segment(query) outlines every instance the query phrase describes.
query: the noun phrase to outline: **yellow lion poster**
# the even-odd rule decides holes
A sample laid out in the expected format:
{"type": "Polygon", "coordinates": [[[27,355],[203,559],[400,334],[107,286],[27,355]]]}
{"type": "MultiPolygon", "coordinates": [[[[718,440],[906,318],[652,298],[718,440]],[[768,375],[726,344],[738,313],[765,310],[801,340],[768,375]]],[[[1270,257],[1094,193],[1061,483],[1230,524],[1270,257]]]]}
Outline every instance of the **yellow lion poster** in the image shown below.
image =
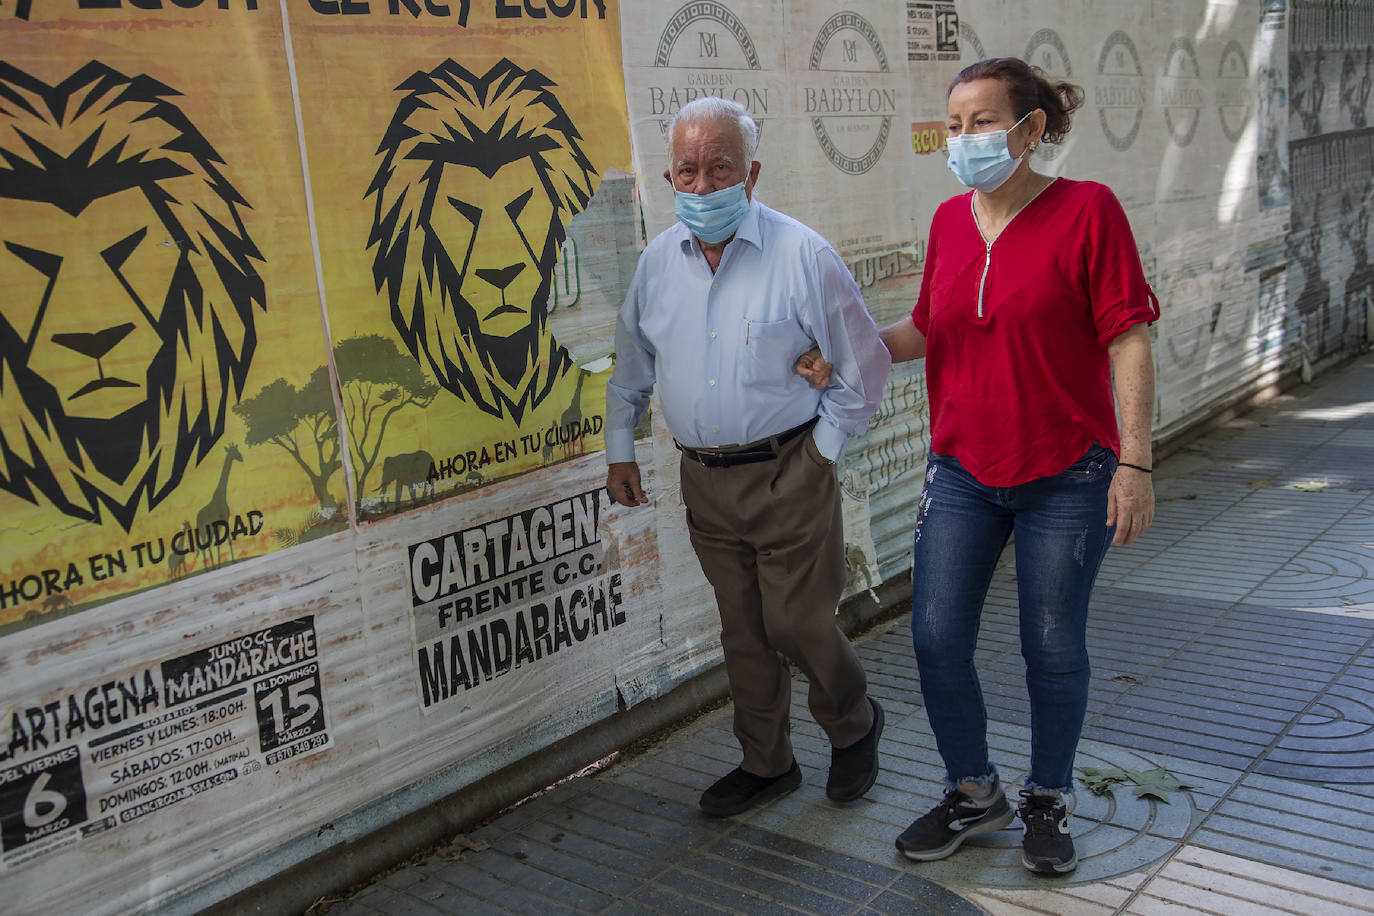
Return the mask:
{"type": "Polygon", "coordinates": [[[549,316],[594,298],[619,304],[632,272],[634,238],[622,240],[630,255],[627,269],[614,232],[574,233],[572,223],[632,224],[632,197],[615,181],[619,194],[597,194],[607,176],[629,164],[617,10],[613,0],[536,0],[475,5],[291,0],[289,11],[335,360],[342,394],[358,514],[372,518],[602,448],[606,360],[579,363],[549,316]]]}
{"type": "Polygon", "coordinates": [[[0,481],[0,631],[275,549],[336,525],[341,498],[333,418],[288,74],[280,9],[270,0],[149,8],[85,0],[79,3],[10,5],[0,23],[0,481]],[[305,442],[312,414],[322,450],[305,442]],[[295,393],[292,410],[265,391],[295,393]]]}

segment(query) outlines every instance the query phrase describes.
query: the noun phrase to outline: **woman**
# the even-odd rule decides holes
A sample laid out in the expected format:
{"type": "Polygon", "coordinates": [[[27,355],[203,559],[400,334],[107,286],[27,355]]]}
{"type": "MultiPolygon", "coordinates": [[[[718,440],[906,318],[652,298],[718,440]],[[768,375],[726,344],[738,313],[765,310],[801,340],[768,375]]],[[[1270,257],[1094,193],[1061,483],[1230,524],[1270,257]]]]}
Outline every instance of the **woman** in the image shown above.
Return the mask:
{"type": "MultiPolygon", "coordinates": [[[[951,855],[964,840],[1008,826],[1014,819],[986,745],[986,712],[973,659],[982,607],[992,574],[1010,534],[1015,533],[1021,640],[1031,707],[1031,766],[1020,794],[1024,866],[1035,873],[1066,874],[1077,865],[1063,793],[1072,792],[1074,756],[1085,714],[1090,674],[1085,623],[1091,586],[1109,544],[1129,544],[1151,525],[1154,502],[1150,477],[1153,370],[1147,324],[1159,316],[1125,214],[1112,192],[1100,184],[1045,177],[1030,169],[1029,157],[1039,144],[1061,142],[1084,95],[1075,85],[1051,82],[1038,70],[1015,58],[976,62],[957,75],[948,93],[949,167],[971,191],[942,203],[933,220],[920,295],[912,315],[880,332],[895,362],[925,357],[933,438],[915,532],[912,631],[925,706],[946,770],[947,795],[896,839],[908,858],[930,861],[951,855]]],[[[828,366],[810,353],[797,366],[814,383],[827,381],[828,366]]]]}

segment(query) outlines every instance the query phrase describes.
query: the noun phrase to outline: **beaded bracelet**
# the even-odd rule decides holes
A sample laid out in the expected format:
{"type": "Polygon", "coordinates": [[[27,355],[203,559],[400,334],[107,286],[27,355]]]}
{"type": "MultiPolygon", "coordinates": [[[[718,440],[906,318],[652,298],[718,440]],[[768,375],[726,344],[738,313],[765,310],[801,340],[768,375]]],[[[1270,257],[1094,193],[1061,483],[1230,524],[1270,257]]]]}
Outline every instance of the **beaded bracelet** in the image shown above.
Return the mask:
{"type": "Polygon", "coordinates": [[[1133,464],[1122,462],[1118,462],[1118,467],[1122,467],[1134,469],[1148,474],[1152,474],[1152,469],[1143,467],[1133,464]]]}

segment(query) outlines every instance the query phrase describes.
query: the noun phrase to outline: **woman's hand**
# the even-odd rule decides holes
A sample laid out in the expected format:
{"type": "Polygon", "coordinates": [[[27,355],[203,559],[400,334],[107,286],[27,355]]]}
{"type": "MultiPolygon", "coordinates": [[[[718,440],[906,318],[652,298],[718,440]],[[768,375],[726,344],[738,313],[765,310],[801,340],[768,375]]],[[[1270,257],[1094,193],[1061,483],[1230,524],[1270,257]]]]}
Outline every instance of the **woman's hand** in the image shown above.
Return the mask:
{"type": "MultiPolygon", "coordinates": [[[[1148,327],[1140,322],[1118,336],[1108,346],[1121,420],[1121,440],[1120,459],[1130,464],[1152,467],[1151,423],[1154,404],[1154,371],[1148,327]]],[[[1144,533],[1152,524],[1155,508],[1151,474],[1130,467],[1119,466],[1109,490],[1107,524],[1117,524],[1113,545],[1127,545],[1144,533]]]]}
{"type": "Polygon", "coordinates": [[[1129,545],[1151,526],[1154,517],[1155,501],[1150,474],[1123,465],[1117,469],[1108,492],[1107,524],[1116,526],[1113,546],[1129,545]]]}
{"type": "Polygon", "coordinates": [[[833,365],[824,359],[819,348],[814,348],[798,358],[794,366],[794,371],[805,379],[816,389],[823,389],[829,386],[833,365]]]}

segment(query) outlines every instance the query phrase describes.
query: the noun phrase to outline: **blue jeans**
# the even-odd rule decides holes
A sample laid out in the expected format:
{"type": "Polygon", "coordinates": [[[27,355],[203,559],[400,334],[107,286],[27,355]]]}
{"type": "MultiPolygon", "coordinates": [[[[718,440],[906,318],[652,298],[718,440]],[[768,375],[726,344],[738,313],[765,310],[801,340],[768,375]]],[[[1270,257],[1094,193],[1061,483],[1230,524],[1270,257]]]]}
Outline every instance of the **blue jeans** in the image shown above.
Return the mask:
{"type": "Polygon", "coordinates": [[[1065,792],[1072,791],[1074,758],[1086,711],[1090,669],[1086,645],[1086,621],[1091,588],[1115,530],[1106,525],[1108,489],[1118,461],[1110,450],[1095,443],[1081,459],[1059,474],[1013,487],[990,487],[979,482],[952,457],[930,453],[915,533],[912,633],[926,712],[945,766],[948,786],[970,781],[985,784],[997,773],[987,751],[987,713],[973,660],[983,604],[997,562],[1013,530],[1020,613],[1020,634],[1031,712],[1031,766],[1025,782],[1032,788],[1065,792]]]}

